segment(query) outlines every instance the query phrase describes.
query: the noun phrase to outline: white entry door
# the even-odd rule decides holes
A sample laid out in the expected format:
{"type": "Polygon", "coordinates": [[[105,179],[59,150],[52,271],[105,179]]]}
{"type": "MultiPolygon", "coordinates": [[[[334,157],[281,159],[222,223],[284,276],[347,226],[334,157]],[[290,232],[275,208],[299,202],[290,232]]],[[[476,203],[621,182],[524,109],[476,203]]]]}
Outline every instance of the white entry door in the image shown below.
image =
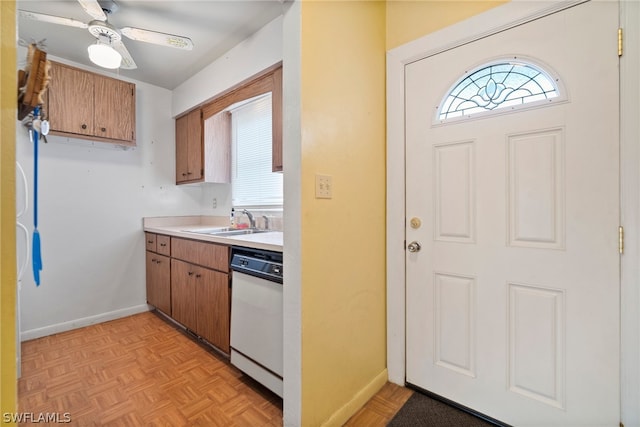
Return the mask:
{"type": "MultiPolygon", "coordinates": [[[[406,239],[408,247],[406,258],[407,362],[406,381],[496,419],[517,426],[617,426],[619,422],[619,173],[617,2],[590,2],[406,65],[406,239]],[[501,103],[518,95],[505,95],[523,88],[506,81],[507,65],[530,64],[558,85],[555,99],[540,95],[530,108],[501,103]],[[449,102],[443,102],[454,85],[485,65],[495,64],[495,75],[488,67],[451,99],[460,108],[477,105],[470,116],[443,118],[449,102]]],[[[518,76],[530,85],[533,71],[518,76]]],[[[545,94],[552,90],[543,84],[545,94]]]]}

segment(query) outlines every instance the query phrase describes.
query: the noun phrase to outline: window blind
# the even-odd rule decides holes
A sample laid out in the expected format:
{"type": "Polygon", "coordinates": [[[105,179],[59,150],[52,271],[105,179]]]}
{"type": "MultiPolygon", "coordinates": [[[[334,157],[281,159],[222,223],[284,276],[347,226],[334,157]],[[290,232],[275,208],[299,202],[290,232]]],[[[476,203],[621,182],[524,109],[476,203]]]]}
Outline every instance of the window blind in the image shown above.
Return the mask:
{"type": "Polygon", "coordinates": [[[283,174],[272,172],[272,105],[271,94],[260,96],[231,109],[232,133],[232,206],[283,206],[283,174]]]}

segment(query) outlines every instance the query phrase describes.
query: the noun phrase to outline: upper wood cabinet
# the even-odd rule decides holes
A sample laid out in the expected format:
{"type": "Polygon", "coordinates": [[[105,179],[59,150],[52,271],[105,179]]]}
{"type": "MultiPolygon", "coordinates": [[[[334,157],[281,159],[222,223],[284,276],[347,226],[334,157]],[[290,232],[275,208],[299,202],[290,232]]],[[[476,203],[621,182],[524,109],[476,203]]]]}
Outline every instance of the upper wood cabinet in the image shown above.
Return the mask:
{"type": "Polygon", "coordinates": [[[202,181],[204,174],[203,133],[202,113],[201,110],[194,110],[188,114],[177,118],[175,123],[176,143],[176,184],[202,181]]]}
{"type": "Polygon", "coordinates": [[[223,183],[230,183],[231,159],[231,115],[225,110],[237,103],[267,93],[272,92],[272,171],[277,172],[283,171],[282,152],[282,119],[283,115],[282,72],[282,65],[278,64],[258,74],[194,110],[176,119],[176,183],[206,182],[223,183]],[[200,175],[186,165],[191,155],[195,166],[197,160],[201,166],[200,175]]]}
{"type": "Polygon", "coordinates": [[[195,110],[176,119],[176,183],[180,184],[197,182],[230,183],[231,162],[230,149],[231,128],[230,113],[222,112],[203,121],[201,110],[195,110]]]}
{"type": "Polygon", "coordinates": [[[111,78],[52,61],[50,74],[51,78],[48,88],[48,103],[46,114],[50,124],[50,133],[69,137],[115,143],[122,145],[135,146],[135,84],[111,78]]]}

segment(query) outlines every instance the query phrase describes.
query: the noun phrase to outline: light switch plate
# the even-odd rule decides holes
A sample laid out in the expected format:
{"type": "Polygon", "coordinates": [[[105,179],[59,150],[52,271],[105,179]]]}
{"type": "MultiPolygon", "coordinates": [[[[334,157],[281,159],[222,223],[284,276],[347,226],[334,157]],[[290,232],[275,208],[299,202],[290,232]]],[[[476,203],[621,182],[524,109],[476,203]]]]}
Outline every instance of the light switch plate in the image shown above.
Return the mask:
{"type": "Polygon", "coordinates": [[[322,175],[316,174],[315,179],[315,197],[317,198],[332,199],[332,177],[327,175],[322,175]]]}

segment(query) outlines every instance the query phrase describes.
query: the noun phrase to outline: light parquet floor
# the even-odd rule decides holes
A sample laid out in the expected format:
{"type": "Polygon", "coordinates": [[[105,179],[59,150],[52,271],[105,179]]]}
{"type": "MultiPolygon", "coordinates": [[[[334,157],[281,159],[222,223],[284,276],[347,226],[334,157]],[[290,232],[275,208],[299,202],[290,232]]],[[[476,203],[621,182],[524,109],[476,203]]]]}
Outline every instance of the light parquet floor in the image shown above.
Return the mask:
{"type": "MultiPolygon", "coordinates": [[[[59,414],[59,420],[69,414],[73,426],[208,426],[269,427],[282,425],[282,400],[242,373],[217,354],[201,345],[158,315],[148,312],[22,343],[22,376],[18,383],[19,412],[35,414],[59,414]]],[[[384,427],[413,392],[403,387],[388,383],[345,425],[351,427],[384,427]]],[[[27,422],[19,424],[24,426],[44,424],[27,422]]]]}
{"type": "Polygon", "coordinates": [[[366,405],[350,418],[344,427],[384,427],[391,420],[413,393],[410,389],[391,383],[386,383],[381,390],[368,401],[366,405]]]}
{"type": "Polygon", "coordinates": [[[46,413],[70,414],[71,425],[90,426],[274,426],[282,426],[282,400],[243,374],[217,354],[208,350],[154,313],[144,313],[22,343],[22,376],[18,383],[19,412],[37,414],[46,413]]]}

